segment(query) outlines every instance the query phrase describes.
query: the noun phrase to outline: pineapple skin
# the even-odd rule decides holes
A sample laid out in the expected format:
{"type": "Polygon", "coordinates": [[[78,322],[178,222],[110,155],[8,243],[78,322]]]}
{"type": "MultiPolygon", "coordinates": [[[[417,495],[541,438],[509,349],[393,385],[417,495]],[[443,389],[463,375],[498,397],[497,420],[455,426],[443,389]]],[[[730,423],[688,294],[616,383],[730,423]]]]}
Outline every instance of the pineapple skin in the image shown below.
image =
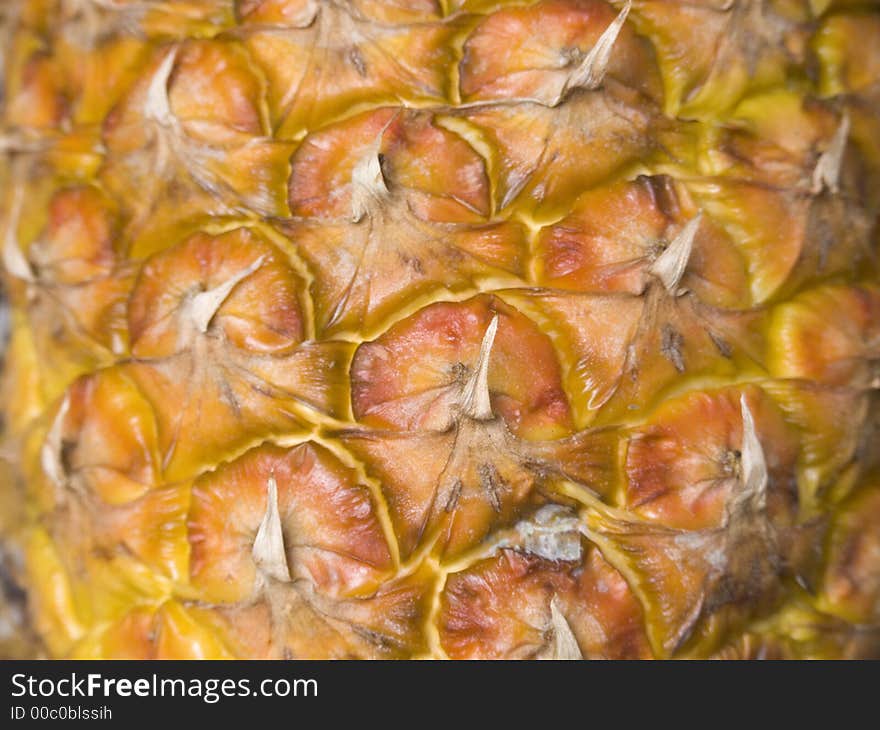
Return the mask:
{"type": "Polygon", "coordinates": [[[880,279],[876,265],[880,200],[880,4],[874,0],[541,0],[532,3],[479,0],[6,0],[1,9],[0,226],[9,329],[1,387],[0,565],[2,656],[137,658],[880,658],[880,279]]]}

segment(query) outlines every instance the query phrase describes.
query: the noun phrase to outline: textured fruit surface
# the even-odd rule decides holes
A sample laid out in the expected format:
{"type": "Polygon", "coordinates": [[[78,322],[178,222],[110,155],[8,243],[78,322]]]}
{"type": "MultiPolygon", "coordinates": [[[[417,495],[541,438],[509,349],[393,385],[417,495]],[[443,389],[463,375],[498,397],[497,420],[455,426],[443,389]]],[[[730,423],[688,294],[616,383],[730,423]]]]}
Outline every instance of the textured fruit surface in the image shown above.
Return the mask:
{"type": "Polygon", "coordinates": [[[5,356],[0,395],[0,656],[153,658],[880,658],[880,68],[880,2],[865,0],[6,0],[0,4],[0,218],[5,356]]]}

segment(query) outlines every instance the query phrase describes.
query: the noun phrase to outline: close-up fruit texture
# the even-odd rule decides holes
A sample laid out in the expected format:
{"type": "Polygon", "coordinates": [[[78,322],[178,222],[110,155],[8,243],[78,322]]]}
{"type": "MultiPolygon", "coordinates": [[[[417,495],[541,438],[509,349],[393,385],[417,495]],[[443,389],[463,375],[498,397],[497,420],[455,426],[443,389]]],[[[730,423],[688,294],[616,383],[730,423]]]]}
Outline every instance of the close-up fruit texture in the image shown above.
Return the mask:
{"type": "Polygon", "coordinates": [[[0,244],[2,251],[4,369],[0,389],[0,656],[68,658],[880,658],[880,280],[877,263],[880,198],[880,1],[864,0],[5,0],[0,5],[0,244]]]}

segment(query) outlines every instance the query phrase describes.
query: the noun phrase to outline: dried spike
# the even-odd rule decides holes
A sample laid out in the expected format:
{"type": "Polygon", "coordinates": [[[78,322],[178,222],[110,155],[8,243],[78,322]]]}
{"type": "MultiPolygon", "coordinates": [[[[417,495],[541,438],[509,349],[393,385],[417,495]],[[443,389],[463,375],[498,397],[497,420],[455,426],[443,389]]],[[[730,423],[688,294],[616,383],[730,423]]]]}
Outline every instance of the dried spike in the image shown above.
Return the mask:
{"type": "Polygon", "coordinates": [[[285,548],[278,503],[277,484],[273,473],[268,479],[267,486],[267,504],[265,513],[261,521],[252,549],[252,556],[257,568],[261,571],[262,575],[283,582],[289,582],[291,578],[285,548]]]}
{"type": "Polygon", "coordinates": [[[667,291],[674,295],[683,276],[691,256],[693,248],[693,244],[702,219],[702,214],[700,210],[682,229],[665,250],[651,265],[649,272],[660,279],[667,291]]]}
{"type": "Polygon", "coordinates": [[[489,360],[497,331],[498,325],[498,316],[496,313],[490,323],[483,338],[476,367],[464,387],[461,405],[462,413],[476,420],[491,420],[494,416],[492,412],[488,382],[488,372],[489,360]]]}
{"type": "Polygon", "coordinates": [[[813,171],[811,193],[818,196],[825,188],[835,195],[839,192],[840,174],[849,134],[851,123],[848,113],[844,112],[839,125],[833,136],[827,149],[821,154],[813,171]]]}
{"type": "Polygon", "coordinates": [[[578,88],[589,90],[598,89],[603,82],[608,69],[611,53],[632,6],[632,0],[628,0],[622,10],[601,35],[594,46],[567,80],[560,95],[559,102],[570,90],[578,88]]]}
{"type": "Polygon", "coordinates": [[[265,257],[261,256],[250,265],[223,283],[207,291],[199,293],[192,299],[190,311],[193,322],[200,333],[206,333],[211,321],[231,292],[239,283],[252,274],[262,265],[265,257]]]}
{"type": "Polygon", "coordinates": [[[143,110],[144,117],[162,126],[169,127],[176,123],[176,119],[171,109],[168,93],[168,83],[177,55],[177,50],[175,46],[167,53],[154,74],[147,90],[146,99],[143,110]]]}
{"type": "Polygon", "coordinates": [[[369,214],[370,210],[376,202],[385,198],[389,192],[382,170],[379,151],[382,137],[387,125],[377,137],[370,149],[355,165],[352,174],[352,222],[356,223],[369,214]]]}
{"type": "Polygon", "coordinates": [[[118,331],[113,331],[111,334],[111,352],[115,355],[122,355],[125,351],[125,344],[121,336],[118,331]]]}
{"type": "Polygon", "coordinates": [[[69,394],[65,394],[55,418],[48,432],[40,453],[40,460],[43,471],[54,485],[59,488],[65,487],[67,483],[66,471],[62,459],[63,437],[63,429],[64,421],[69,411],[70,403],[69,394]]]}
{"type": "Polygon", "coordinates": [[[764,452],[758,437],[752,414],[744,394],[740,398],[743,426],[743,434],[741,452],[741,463],[743,488],[741,494],[743,500],[748,500],[755,509],[763,509],[766,501],[766,492],[768,481],[768,471],[764,452]]]}
{"type": "Polygon", "coordinates": [[[33,282],[35,278],[33,271],[19,245],[16,233],[16,228],[20,217],[23,204],[23,191],[19,185],[14,191],[12,204],[10,208],[9,217],[4,239],[2,255],[3,264],[10,275],[26,282],[33,282]]]}
{"type": "Polygon", "coordinates": [[[557,599],[554,595],[550,603],[550,629],[552,633],[552,642],[539,658],[549,660],[583,660],[584,658],[576,638],[568,622],[560,608],[557,599]]]}

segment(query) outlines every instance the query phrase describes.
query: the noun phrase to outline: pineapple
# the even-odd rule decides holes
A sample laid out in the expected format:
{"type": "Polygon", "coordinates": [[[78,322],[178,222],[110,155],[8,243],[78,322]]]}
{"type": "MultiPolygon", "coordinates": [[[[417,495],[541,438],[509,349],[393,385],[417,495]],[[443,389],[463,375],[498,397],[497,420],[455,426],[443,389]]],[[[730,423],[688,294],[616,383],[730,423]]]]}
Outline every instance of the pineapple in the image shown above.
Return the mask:
{"type": "Polygon", "coordinates": [[[3,71],[0,183],[3,277],[10,324],[2,382],[3,614],[19,634],[0,638],[7,656],[166,658],[827,658],[880,656],[880,281],[876,264],[880,202],[880,4],[871,0],[6,0],[0,9],[3,71]]]}

